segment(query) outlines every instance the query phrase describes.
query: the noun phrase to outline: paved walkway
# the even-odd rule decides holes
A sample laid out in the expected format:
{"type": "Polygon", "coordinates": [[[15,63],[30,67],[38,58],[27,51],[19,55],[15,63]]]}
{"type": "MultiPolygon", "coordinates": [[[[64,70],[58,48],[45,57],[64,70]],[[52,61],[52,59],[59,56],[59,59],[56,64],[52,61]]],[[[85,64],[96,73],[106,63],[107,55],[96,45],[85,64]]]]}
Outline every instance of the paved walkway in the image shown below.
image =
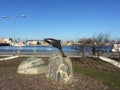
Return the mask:
{"type": "Polygon", "coordinates": [[[20,57],[18,56],[12,56],[5,58],[1,58],[0,61],[13,59],[16,58],[20,57]]]}
{"type": "Polygon", "coordinates": [[[120,62],[114,60],[101,56],[99,58],[104,61],[108,62],[120,68],[120,62]]]}

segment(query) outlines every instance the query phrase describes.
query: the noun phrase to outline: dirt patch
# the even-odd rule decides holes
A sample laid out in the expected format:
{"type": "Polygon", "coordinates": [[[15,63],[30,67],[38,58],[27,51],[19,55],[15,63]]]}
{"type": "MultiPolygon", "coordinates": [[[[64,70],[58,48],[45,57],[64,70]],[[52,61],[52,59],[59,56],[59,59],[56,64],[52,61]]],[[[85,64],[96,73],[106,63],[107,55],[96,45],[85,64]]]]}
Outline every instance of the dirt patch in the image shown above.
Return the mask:
{"type": "MultiPolygon", "coordinates": [[[[17,72],[17,68],[20,63],[24,60],[26,60],[26,58],[16,58],[18,59],[14,59],[6,61],[1,61],[0,64],[0,90],[109,90],[107,86],[103,85],[104,84],[92,78],[79,74],[75,72],[74,73],[74,80],[73,84],[68,85],[64,85],[60,83],[56,82],[46,78],[45,74],[37,75],[26,75],[18,74],[17,72]]],[[[79,65],[81,65],[87,63],[87,59],[85,63],[81,61],[79,62],[83,63],[79,65]]],[[[47,64],[47,62],[48,58],[43,58],[43,61],[44,59],[47,64]]],[[[89,66],[92,66],[94,65],[91,65],[89,62],[89,66]]],[[[73,63],[75,64],[74,61],[73,63]]]]}

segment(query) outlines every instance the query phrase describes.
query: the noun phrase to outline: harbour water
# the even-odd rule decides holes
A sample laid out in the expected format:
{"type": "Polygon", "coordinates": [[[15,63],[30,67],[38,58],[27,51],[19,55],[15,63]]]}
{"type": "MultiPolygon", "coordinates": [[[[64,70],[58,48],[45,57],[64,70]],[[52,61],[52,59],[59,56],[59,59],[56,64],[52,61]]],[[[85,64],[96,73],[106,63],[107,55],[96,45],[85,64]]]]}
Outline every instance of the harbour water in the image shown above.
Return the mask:
{"type": "MultiPolygon", "coordinates": [[[[58,51],[58,49],[51,46],[22,46],[21,48],[21,52],[35,52],[33,51],[38,52],[51,52],[58,51]]],[[[18,47],[16,46],[0,46],[0,52],[13,52],[13,50],[16,51],[18,51],[18,47]]],[[[75,50],[70,46],[62,46],[64,52],[74,52],[75,50]]],[[[102,46],[101,51],[106,52],[110,52],[112,48],[113,47],[107,46],[104,47],[103,48],[102,46]]],[[[92,48],[88,46],[85,46],[84,51],[87,52],[91,52],[92,50],[92,48]]]]}

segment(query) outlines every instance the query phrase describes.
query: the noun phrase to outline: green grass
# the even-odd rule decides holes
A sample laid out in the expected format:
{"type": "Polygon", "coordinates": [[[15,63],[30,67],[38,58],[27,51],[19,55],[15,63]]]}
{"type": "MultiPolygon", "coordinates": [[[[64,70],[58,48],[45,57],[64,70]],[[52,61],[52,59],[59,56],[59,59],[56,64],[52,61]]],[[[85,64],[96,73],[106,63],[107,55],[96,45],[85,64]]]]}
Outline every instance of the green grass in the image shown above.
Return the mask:
{"type": "MultiPolygon", "coordinates": [[[[100,81],[109,86],[109,88],[112,88],[109,90],[120,90],[120,72],[114,72],[102,70],[97,69],[88,67],[85,67],[84,63],[83,65],[82,63],[83,67],[73,65],[73,68],[74,72],[77,72],[81,74],[86,75],[90,77],[94,78],[99,81],[100,81]]],[[[17,68],[19,64],[20,63],[9,63],[11,64],[7,63],[3,63],[5,64],[0,64],[0,68],[13,67],[17,68]]],[[[98,60],[97,62],[102,63],[103,66],[103,64],[107,65],[106,62],[102,61],[100,61],[98,60]]],[[[92,63],[96,62],[96,61],[91,61],[92,63]]],[[[22,58],[27,58],[25,57],[19,57],[22,58]]]]}
{"type": "Polygon", "coordinates": [[[96,79],[97,80],[101,81],[105,84],[109,86],[110,89],[111,87],[111,90],[120,90],[120,73],[110,72],[102,70],[95,69],[91,68],[87,68],[83,67],[73,66],[73,70],[76,72],[89,76],[96,79]]]}
{"type": "Polygon", "coordinates": [[[12,67],[18,67],[18,65],[16,64],[2,64],[1,63],[0,68],[12,67]]]}
{"type": "Polygon", "coordinates": [[[6,58],[10,56],[0,56],[0,60],[2,58],[6,58]]]}

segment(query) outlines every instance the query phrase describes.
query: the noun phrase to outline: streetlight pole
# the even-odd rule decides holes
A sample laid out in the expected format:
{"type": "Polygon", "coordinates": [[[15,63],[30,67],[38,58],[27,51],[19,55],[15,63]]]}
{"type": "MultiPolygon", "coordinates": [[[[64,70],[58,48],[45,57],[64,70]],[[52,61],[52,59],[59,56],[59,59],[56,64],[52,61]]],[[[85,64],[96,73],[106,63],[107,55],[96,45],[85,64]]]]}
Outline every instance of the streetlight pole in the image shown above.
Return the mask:
{"type": "MultiPolygon", "coordinates": [[[[0,17],[0,19],[7,19],[9,17],[5,16],[1,16],[3,17],[0,17]]],[[[1,34],[0,34],[0,36],[5,36],[1,34]]],[[[0,23],[1,23],[1,22],[0,21],[0,23]]]]}
{"type": "Polygon", "coordinates": [[[22,17],[23,18],[27,16],[25,15],[21,15],[15,18],[14,19],[14,28],[13,39],[14,39],[13,42],[13,56],[15,56],[15,44],[16,40],[15,42],[16,29],[16,22],[18,18],[22,17]]]}

